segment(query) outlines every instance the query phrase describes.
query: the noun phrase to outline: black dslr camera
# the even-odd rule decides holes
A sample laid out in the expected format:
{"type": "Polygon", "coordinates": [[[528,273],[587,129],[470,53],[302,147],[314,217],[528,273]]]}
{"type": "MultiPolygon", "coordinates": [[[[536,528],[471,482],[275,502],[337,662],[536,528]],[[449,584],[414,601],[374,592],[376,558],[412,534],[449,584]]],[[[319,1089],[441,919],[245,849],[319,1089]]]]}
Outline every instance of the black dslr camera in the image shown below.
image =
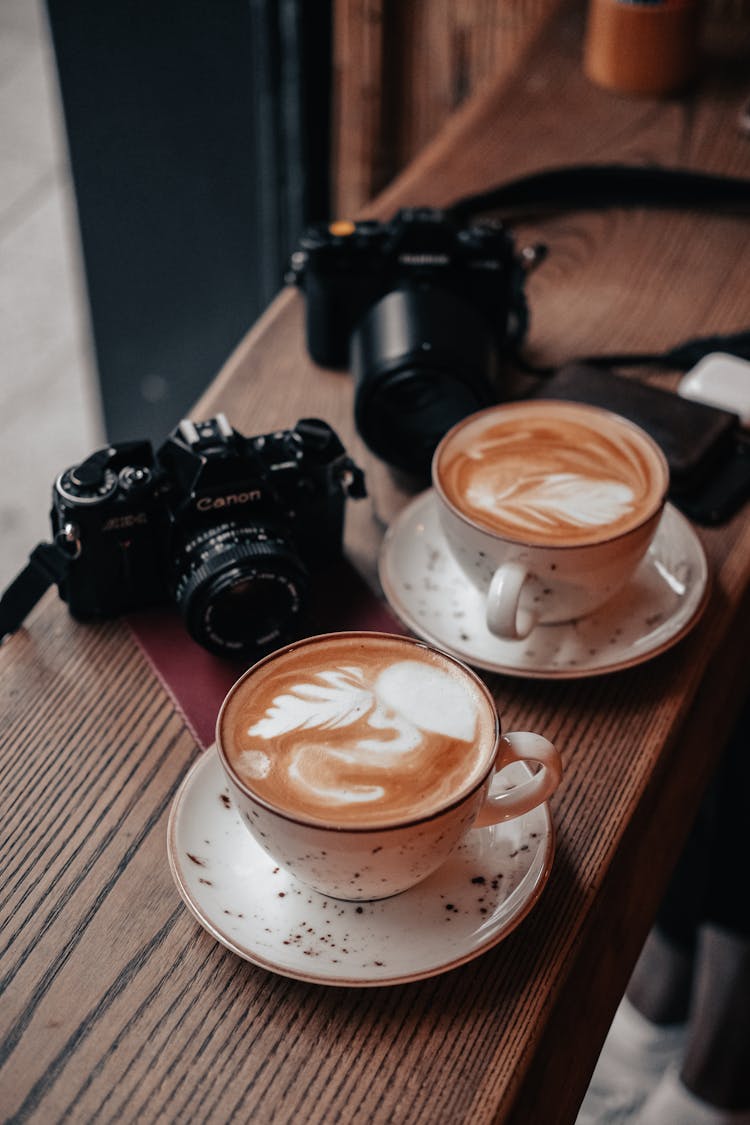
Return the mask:
{"type": "Polygon", "coordinates": [[[498,222],[481,222],[463,228],[444,211],[422,208],[399,211],[390,223],[341,221],[308,228],[291,260],[287,280],[305,291],[307,345],[313,360],[326,367],[350,366],[356,379],[355,422],[367,447],[395,468],[426,479],[436,443],[457,420],[502,398],[503,360],[516,351],[526,333],[528,316],[524,290],[526,272],[538,260],[540,247],[516,254],[511,234],[498,222]]]}
{"type": "Polygon", "coordinates": [[[155,454],[147,441],[124,443],[98,450],[81,463],[63,472],[54,484],[51,518],[55,544],[40,544],[28,565],[3,598],[3,610],[16,604],[16,626],[42,591],[23,607],[12,591],[30,571],[48,569],[45,587],[55,580],[74,617],[85,619],[109,617],[151,605],[176,602],[192,637],[211,651],[225,655],[258,655],[293,637],[296,621],[304,606],[311,573],[341,555],[345,498],[365,495],[363,474],[347,455],[335,432],[323,421],[303,418],[294,428],[247,439],[230,426],[223,414],[204,422],[182,421],[155,454]]]}

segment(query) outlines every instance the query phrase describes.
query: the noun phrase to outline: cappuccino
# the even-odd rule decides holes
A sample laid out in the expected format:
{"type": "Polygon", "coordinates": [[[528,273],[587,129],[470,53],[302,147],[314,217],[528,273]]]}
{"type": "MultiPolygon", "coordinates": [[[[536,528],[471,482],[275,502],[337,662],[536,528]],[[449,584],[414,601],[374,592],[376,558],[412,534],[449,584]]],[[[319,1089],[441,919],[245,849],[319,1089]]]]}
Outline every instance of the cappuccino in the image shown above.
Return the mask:
{"type": "Polygon", "coordinates": [[[409,889],[436,871],[474,827],[495,824],[524,814],[547,800],[560,782],[561,764],[557,749],[541,735],[529,732],[499,733],[499,721],[492,696],[479,678],[457,660],[408,637],[360,631],[311,637],[275,652],[250,669],[230,690],[217,720],[217,746],[230,798],[254,838],[278,867],[320,893],[351,901],[384,898],[409,889]],[[525,765],[511,785],[503,773],[517,762],[525,765]]]}
{"type": "Polygon", "coordinates": [[[669,482],[666,461],[653,441],[637,427],[614,413],[583,404],[546,400],[532,400],[490,408],[460,423],[444,438],[435,455],[432,479],[445,502],[473,525],[497,536],[528,544],[565,547],[593,544],[626,534],[645,522],[663,503],[669,482]]]}
{"type": "Polygon", "coordinates": [[[219,717],[218,738],[231,769],[244,788],[269,807],[305,823],[361,828],[407,823],[443,810],[478,786],[492,767],[498,743],[497,717],[491,697],[480,681],[458,662],[413,640],[380,633],[335,634],[300,642],[259,662],[238,684],[228,698],[219,717]]]}

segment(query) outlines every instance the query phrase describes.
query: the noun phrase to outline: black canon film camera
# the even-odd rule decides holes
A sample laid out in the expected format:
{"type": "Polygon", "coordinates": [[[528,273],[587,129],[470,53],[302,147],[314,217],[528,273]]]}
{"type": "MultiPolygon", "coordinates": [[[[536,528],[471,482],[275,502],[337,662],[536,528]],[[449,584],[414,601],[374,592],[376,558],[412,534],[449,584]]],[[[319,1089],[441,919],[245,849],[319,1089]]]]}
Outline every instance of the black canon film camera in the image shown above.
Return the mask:
{"type": "Polygon", "coordinates": [[[117,444],[97,451],[80,464],[63,471],[54,484],[51,517],[54,542],[37,546],[28,565],[0,601],[1,636],[13,631],[53,580],[76,619],[108,618],[139,608],[173,602],[179,607],[191,636],[209,650],[222,655],[259,655],[292,638],[307,596],[310,574],[341,555],[345,498],[365,496],[364,478],[329,425],[317,419],[301,419],[294,428],[247,439],[232,428],[222,414],[203,422],[182,421],[155,454],[147,441],[117,444]]]}
{"type": "Polygon", "coordinates": [[[308,228],[291,260],[286,282],[298,285],[306,295],[306,333],[308,350],[316,363],[330,367],[350,366],[355,377],[355,422],[364,441],[374,453],[398,470],[427,479],[435,445],[455,421],[501,398],[505,359],[516,352],[526,333],[528,316],[524,287],[527,270],[543,257],[543,247],[530,248],[517,255],[511,235],[500,223],[489,221],[463,227],[442,210],[420,208],[399,211],[390,223],[340,221],[308,228]]]}

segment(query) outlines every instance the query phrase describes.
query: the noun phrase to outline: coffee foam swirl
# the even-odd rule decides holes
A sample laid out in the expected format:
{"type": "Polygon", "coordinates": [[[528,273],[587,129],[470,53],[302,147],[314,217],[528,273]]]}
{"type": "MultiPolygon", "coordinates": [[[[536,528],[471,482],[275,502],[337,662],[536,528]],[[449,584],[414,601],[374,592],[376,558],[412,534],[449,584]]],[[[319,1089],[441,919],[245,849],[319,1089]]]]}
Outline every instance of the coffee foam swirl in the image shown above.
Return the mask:
{"type": "Polygon", "coordinates": [[[291,650],[260,668],[230,700],[222,720],[222,744],[232,765],[244,783],[266,801],[294,815],[343,824],[373,825],[421,816],[446,805],[480,779],[494,750],[494,714],[477,686],[466,673],[441,656],[397,639],[370,636],[364,646],[353,640],[326,639],[325,644],[291,650]]]}
{"type": "Polygon", "coordinates": [[[533,543],[571,544],[595,541],[624,533],[644,521],[659,504],[666,487],[666,475],[661,459],[647,437],[626,421],[601,410],[578,404],[532,401],[487,411],[454,430],[438,452],[437,480],[450,504],[473,522],[493,532],[533,543]]]}

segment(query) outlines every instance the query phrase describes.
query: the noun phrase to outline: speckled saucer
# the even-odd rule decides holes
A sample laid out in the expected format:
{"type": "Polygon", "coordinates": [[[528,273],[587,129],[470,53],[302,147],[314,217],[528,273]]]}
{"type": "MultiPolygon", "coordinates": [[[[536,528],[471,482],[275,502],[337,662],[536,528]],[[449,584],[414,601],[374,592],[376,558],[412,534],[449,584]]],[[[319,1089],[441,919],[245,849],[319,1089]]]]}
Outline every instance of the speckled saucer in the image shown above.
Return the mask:
{"type": "Polygon", "coordinates": [[[276,866],[250,835],[232,804],[215,748],[210,748],[193,764],[174,799],[168,825],[168,853],[171,870],[180,894],[200,924],[225,947],[258,966],[295,979],[336,986],[380,986],[412,981],[445,972],[485,952],[507,935],[534,906],[549,876],[554,850],[553,826],[547,804],[503,825],[473,830],[442,868],[412,890],[383,901],[351,903],[325,897],[299,883],[291,874],[276,866]]]}
{"type": "Polygon", "coordinates": [[[482,595],[468,583],[448,549],[440,529],[434,493],[428,489],[403,510],[387,532],[380,555],[379,572],[384,594],[397,615],[415,634],[471,665],[490,671],[531,678],[564,679],[598,675],[624,669],[655,657],[679,641],[696,623],[707,601],[708,565],[702,546],[690,523],[668,503],[651,547],[628,586],[596,613],[569,624],[538,626],[526,640],[504,641],[491,634],[485,623],[482,595]]]}

